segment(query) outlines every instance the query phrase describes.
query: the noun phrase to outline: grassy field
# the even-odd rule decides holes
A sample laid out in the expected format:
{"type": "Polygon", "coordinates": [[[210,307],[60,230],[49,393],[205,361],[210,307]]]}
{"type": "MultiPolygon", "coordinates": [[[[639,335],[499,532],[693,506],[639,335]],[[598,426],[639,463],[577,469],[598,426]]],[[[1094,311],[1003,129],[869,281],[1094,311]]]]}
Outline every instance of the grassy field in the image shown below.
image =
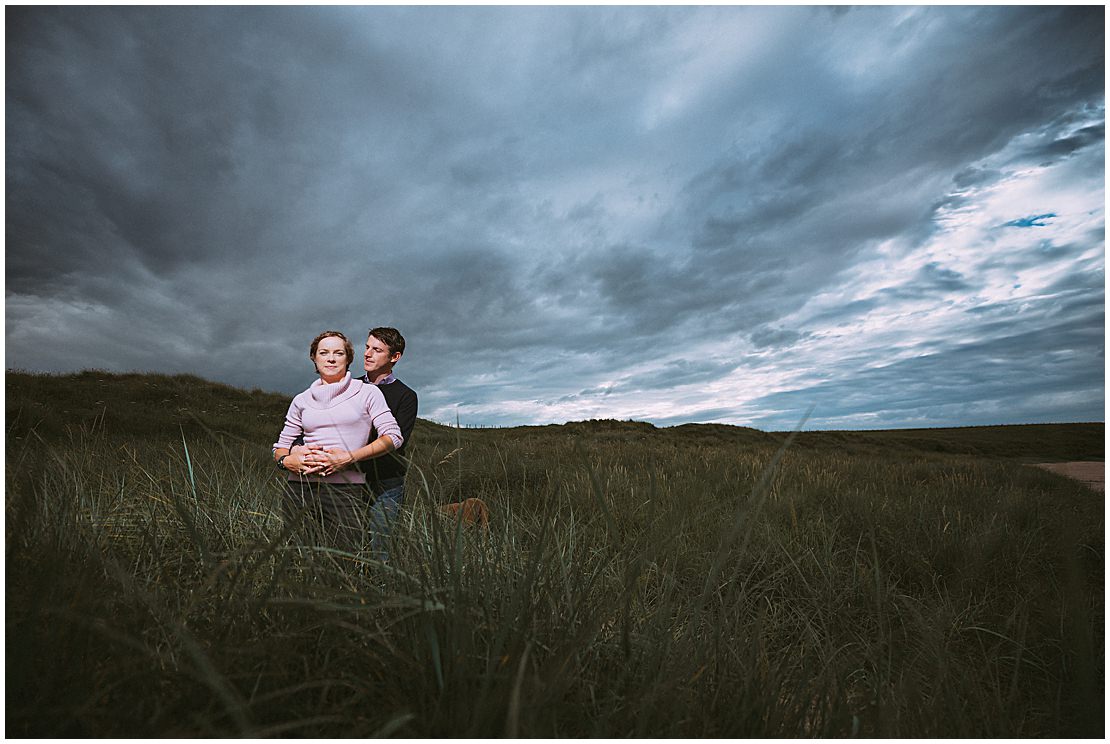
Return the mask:
{"type": "Polygon", "coordinates": [[[288,401],[284,396],[233,389],[194,378],[88,372],[61,378],[8,372],[6,379],[6,732],[7,736],[804,737],[1101,737],[1104,718],[1104,513],[1101,495],[1024,462],[1103,458],[1103,424],[874,432],[772,433],[713,424],[660,428],[636,422],[592,421],[559,426],[459,430],[419,420],[413,439],[407,500],[389,564],[292,542],[278,517],[279,475],[268,458],[288,401]],[[489,532],[458,528],[434,507],[466,497],[484,498],[493,515],[489,532]]]}

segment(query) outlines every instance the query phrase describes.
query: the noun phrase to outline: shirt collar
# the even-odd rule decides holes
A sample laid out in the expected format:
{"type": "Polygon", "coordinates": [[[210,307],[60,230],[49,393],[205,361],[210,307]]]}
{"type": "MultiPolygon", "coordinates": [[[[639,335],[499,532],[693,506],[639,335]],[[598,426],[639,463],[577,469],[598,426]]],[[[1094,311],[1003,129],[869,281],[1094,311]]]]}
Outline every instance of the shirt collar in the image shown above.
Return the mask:
{"type": "MultiPolygon", "coordinates": [[[[393,383],[396,379],[392,372],[386,376],[376,383],[372,383],[380,386],[387,385],[393,383]]],[[[368,375],[363,374],[363,380],[369,383],[368,375]]]]}

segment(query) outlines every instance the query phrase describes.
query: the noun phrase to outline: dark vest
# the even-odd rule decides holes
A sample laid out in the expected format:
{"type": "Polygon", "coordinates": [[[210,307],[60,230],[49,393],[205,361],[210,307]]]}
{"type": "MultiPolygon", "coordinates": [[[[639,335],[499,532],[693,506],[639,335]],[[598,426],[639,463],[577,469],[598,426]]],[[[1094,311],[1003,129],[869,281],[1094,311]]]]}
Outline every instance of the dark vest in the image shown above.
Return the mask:
{"type": "MultiPolygon", "coordinates": [[[[404,442],[400,448],[383,456],[360,461],[356,466],[366,475],[367,483],[376,492],[380,492],[383,486],[387,488],[397,484],[396,480],[405,478],[408,465],[405,456],[417,416],[418,402],[417,393],[396,378],[392,383],[377,386],[398,423],[404,442]]],[[[379,436],[377,432],[371,432],[371,438],[375,439],[379,436]]],[[[360,379],[367,383],[365,375],[360,379]]]]}

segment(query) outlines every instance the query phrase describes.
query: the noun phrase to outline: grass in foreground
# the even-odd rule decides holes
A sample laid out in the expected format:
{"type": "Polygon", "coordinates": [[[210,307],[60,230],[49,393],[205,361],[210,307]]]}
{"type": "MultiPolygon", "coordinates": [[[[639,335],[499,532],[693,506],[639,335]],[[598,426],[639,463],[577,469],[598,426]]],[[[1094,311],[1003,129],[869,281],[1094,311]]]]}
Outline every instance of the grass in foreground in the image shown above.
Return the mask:
{"type": "Polygon", "coordinates": [[[277,475],[266,456],[287,402],[279,397],[244,393],[187,378],[89,376],[75,381],[9,375],[6,478],[7,735],[28,736],[706,736],[1099,736],[1103,725],[1103,528],[1101,499],[1070,481],[1010,462],[902,449],[898,455],[809,444],[782,451],[774,440],[739,446],[727,437],[678,437],[638,425],[596,423],[511,430],[453,430],[419,422],[405,514],[388,564],[291,543],[276,515],[277,475]],[[489,533],[456,530],[436,514],[434,505],[470,496],[483,497],[495,516],[489,533]],[[130,426],[130,405],[147,412],[142,433],[130,426]],[[81,384],[100,392],[81,414],[81,384]],[[57,427],[63,404],[75,423],[57,427]]]}

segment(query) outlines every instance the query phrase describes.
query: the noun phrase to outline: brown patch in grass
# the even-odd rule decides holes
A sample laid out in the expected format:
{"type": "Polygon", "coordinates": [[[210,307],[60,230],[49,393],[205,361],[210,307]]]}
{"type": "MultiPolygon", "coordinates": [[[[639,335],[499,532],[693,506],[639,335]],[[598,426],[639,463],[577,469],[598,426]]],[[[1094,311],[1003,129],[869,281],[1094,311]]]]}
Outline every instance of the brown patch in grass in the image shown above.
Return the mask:
{"type": "Polygon", "coordinates": [[[485,502],[478,498],[468,498],[463,501],[438,506],[440,512],[445,514],[468,525],[488,527],[489,517],[489,512],[485,502]]]}
{"type": "Polygon", "coordinates": [[[1073,462],[1051,463],[1037,463],[1037,467],[1080,481],[1093,490],[1102,493],[1104,492],[1104,481],[1105,467],[1103,461],[1075,461],[1073,462]]]}

